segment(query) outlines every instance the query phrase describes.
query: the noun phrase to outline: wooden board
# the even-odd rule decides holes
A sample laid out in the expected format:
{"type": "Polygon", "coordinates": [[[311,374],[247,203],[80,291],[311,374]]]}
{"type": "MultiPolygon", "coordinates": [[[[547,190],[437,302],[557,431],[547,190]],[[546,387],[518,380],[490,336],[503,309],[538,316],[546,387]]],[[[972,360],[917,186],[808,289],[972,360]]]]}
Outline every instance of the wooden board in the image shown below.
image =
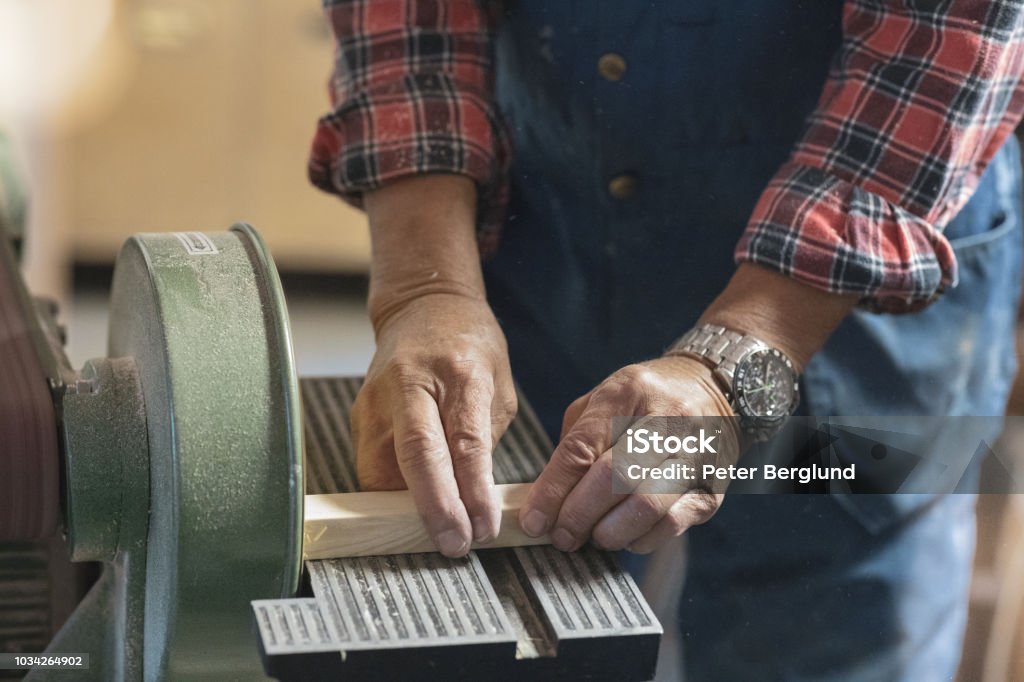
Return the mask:
{"type": "MultiPolygon", "coordinates": [[[[304,556],[306,560],[427,552],[435,551],[435,547],[421,521],[410,491],[367,492],[309,495],[305,497],[304,556]]],[[[534,538],[523,533],[518,522],[519,511],[525,502],[530,484],[508,484],[495,486],[501,501],[501,523],[498,538],[484,545],[473,544],[473,548],[494,548],[546,544],[550,542],[546,536],[534,538]]]]}

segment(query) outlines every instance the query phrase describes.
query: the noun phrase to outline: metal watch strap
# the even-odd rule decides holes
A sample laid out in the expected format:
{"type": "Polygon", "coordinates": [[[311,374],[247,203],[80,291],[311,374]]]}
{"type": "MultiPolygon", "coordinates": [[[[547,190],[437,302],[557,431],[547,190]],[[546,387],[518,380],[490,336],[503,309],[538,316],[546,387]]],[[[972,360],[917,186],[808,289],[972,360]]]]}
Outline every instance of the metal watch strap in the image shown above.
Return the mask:
{"type": "Polygon", "coordinates": [[[726,392],[728,398],[732,400],[732,383],[738,363],[752,351],[768,347],[765,343],[751,336],[741,334],[718,325],[704,324],[691,329],[669,348],[665,355],[687,355],[701,360],[708,364],[726,392]]]}

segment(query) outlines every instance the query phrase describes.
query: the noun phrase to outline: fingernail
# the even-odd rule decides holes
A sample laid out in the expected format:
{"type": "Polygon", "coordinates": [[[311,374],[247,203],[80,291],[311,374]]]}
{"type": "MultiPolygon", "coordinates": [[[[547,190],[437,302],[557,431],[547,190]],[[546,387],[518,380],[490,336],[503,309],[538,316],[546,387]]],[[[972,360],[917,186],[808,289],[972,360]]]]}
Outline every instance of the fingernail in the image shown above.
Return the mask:
{"type": "Polygon", "coordinates": [[[486,543],[493,540],[494,536],[490,529],[490,525],[484,517],[476,517],[472,519],[473,534],[475,542],[482,543],[486,543]]]}
{"type": "Polygon", "coordinates": [[[468,547],[468,543],[462,535],[454,530],[449,530],[443,532],[436,536],[435,543],[442,554],[453,557],[463,554],[468,547]]]}
{"type": "Polygon", "coordinates": [[[571,551],[576,546],[576,541],[574,537],[570,532],[563,528],[558,528],[553,532],[551,537],[553,545],[560,550],[565,551],[571,551]]]}
{"type": "Polygon", "coordinates": [[[544,534],[547,529],[548,522],[545,514],[538,510],[534,509],[529,511],[524,517],[522,525],[524,531],[529,535],[533,537],[537,537],[544,534]]]}

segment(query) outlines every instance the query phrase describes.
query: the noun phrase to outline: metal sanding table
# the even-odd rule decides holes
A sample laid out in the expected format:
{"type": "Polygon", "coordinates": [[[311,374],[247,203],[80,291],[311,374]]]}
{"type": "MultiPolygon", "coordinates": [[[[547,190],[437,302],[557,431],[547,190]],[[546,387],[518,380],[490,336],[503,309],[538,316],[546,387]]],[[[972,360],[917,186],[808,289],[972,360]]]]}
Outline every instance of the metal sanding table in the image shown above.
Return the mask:
{"type": "MultiPolygon", "coordinates": [[[[253,605],[265,668],[281,680],[341,679],[510,680],[647,680],[653,677],[661,628],[632,579],[619,570],[612,555],[589,548],[569,555],[546,546],[475,551],[463,559],[448,559],[437,553],[311,561],[306,563],[312,598],[255,601],[253,605]]],[[[358,379],[316,378],[300,380],[304,409],[307,493],[349,492],[356,481],[347,416],[359,386],[358,379]]],[[[526,405],[494,452],[495,483],[532,482],[551,448],[547,438],[526,405]]]]}

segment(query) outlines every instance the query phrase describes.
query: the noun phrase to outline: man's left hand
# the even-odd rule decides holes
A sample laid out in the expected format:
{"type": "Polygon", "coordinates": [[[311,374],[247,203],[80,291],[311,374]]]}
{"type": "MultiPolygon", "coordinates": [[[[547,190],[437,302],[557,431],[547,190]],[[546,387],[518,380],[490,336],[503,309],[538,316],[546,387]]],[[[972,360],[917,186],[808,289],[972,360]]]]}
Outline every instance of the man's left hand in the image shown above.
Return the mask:
{"type": "MultiPolygon", "coordinates": [[[[569,406],[564,417],[561,439],[550,461],[533,486],[520,515],[520,524],[529,535],[537,536],[550,531],[552,543],[563,551],[575,551],[589,539],[598,547],[609,550],[628,549],[637,553],[649,553],[662,543],[711,518],[722,503],[723,495],[697,488],[681,494],[613,493],[612,449],[619,434],[613,434],[612,417],[632,416],[729,417],[734,415],[725,396],[716,383],[709,368],[697,360],[684,357],[665,357],[622,368],[569,406]]],[[[723,435],[724,446],[738,452],[739,436],[735,419],[727,419],[723,435]]]]}

